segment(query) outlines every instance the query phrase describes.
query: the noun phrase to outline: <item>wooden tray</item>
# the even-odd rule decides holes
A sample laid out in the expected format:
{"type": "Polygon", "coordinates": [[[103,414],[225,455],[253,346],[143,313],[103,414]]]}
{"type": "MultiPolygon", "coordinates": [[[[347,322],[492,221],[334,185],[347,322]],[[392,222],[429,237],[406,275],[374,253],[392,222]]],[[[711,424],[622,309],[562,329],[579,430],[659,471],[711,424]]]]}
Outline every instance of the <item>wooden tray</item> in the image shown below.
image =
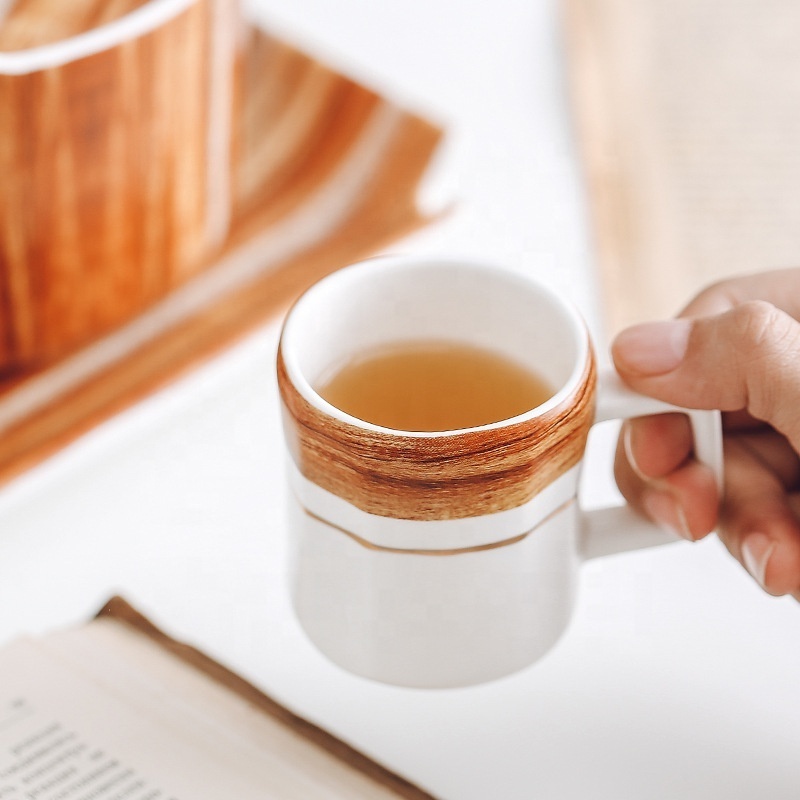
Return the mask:
{"type": "Polygon", "coordinates": [[[230,234],[219,256],[198,275],[121,328],[48,367],[0,380],[0,485],[34,466],[107,418],[169,382],[284,310],[299,293],[324,275],[381,248],[427,222],[414,203],[419,183],[442,134],[437,127],[255,27],[249,31],[239,118],[234,121],[242,143],[235,167],[242,181],[251,181],[244,200],[236,206],[230,234]],[[309,98],[300,106],[296,99],[301,91],[309,98]]]}

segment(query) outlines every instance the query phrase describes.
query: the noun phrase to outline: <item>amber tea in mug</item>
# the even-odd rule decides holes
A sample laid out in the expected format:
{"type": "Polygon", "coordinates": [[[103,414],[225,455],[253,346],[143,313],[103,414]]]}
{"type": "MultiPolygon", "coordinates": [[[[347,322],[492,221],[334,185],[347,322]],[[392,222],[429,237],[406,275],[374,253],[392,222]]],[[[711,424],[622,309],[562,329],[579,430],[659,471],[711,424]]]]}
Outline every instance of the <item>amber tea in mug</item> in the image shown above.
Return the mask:
{"type": "Polygon", "coordinates": [[[466,343],[442,340],[420,340],[387,345],[358,354],[323,378],[315,389],[327,402],[354,417],[383,427],[408,431],[443,431],[470,428],[502,421],[524,413],[542,404],[553,396],[554,390],[536,373],[498,352],[466,343]]]}

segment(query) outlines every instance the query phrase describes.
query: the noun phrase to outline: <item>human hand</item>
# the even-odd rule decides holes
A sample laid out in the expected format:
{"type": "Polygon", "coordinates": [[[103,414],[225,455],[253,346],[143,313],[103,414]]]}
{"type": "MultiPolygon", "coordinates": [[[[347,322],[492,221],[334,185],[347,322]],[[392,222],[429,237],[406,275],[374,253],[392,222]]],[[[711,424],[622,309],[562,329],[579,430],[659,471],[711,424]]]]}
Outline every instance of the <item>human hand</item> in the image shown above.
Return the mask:
{"type": "Polygon", "coordinates": [[[615,472],[620,491],[636,509],[691,541],[703,538],[716,527],[721,541],[766,591],[774,595],[791,594],[800,601],[800,355],[800,268],[729,279],[704,290],[673,320],[641,324],[621,332],[612,345],[612,357],[623,380],[640,393],[683,407],[723,410],[725,469],[724,495],[721,505],[711,470],[692,459],[692,435],[685,414],[667,414],[626,421],[617,448],[615,472]]]}

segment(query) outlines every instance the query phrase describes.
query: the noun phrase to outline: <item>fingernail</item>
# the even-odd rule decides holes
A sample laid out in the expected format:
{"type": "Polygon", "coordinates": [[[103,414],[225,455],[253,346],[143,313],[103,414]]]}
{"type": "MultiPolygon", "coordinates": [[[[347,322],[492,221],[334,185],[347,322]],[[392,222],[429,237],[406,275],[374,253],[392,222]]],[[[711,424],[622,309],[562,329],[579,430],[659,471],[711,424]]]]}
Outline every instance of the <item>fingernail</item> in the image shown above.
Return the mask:
{"type": "Polygon", "coordinates": [[[631,468],[640,479],[645,482],[649,482],[651,478],[643,473],[637,462],[635,457],[632,439],[633,437],[631,421],[626,421],[623,425],[622,435],[623,437],[623,446],[626,458],[631,468]]]}
{"type": "Polygon", "coordinates": [[[691,320],[679,319],[641,324],[626,329],[617,336],[613,346],[614,359],[617,365],[629,372],[645,376],[657,375],[669,372],[676,368],[685,357],[691,325],[691,320]]]}
{"type": "Polygon", "coordinates": [[[742,559],[747,570],[762,588],[766,590],[765,577],[770,557],[775,549],[776,543],[764,533],[756,532],[748,535],[742,543],[742,559]]]}
{"type": "Polygon", "coordinates": [[[661,527],[689,541],[694,541],[691,536],[683,509],[677,501],[670,493],[660,490],[646,490],[642,496],[642,504],[649,517],[661,527]]]}

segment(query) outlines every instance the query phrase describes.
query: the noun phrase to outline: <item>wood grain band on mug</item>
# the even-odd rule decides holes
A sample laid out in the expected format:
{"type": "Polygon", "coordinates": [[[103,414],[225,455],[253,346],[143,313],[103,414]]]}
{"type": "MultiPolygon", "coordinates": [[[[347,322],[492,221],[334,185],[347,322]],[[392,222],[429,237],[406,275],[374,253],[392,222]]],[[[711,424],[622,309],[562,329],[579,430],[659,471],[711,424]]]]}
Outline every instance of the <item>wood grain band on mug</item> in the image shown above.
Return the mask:
{"type": "Polygon", "coordinates": [[[284,429],[289,451],[301,473],[312,482],[366,512],[380,516],[417,520],[438,520],[479,516],[521,506],[581,460],[594,414],[596,367],[592,354],[574,393],[558,406],[533,419],[494,429],[468,431],[444,436],[421,437],[367,430],[326,415],[307,402],[289,381],[281,350],[278,354],[278,381],[283,404],[284,429]]]}

